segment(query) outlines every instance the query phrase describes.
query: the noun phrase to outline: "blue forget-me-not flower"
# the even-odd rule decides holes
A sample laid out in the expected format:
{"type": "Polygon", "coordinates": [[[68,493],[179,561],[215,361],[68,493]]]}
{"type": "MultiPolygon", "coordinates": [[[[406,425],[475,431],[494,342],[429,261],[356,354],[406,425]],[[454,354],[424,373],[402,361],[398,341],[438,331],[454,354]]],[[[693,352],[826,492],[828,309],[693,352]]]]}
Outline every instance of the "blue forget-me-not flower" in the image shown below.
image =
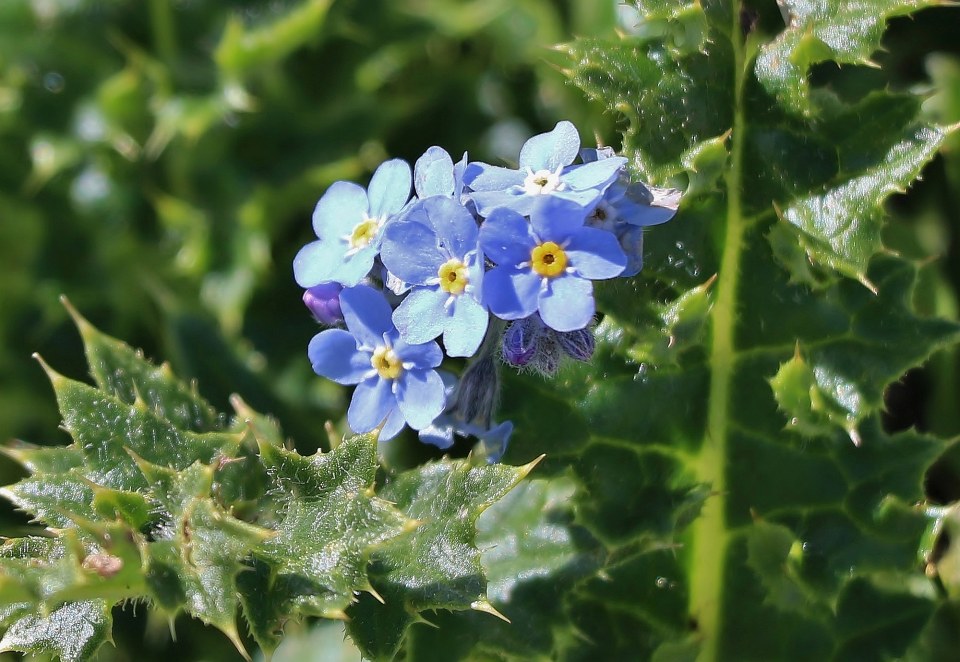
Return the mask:
{"type": "Polygon", "coordinates": [[[353,183],[342,181],[335,182],[319,200],[314,211],[312,221],[318,240],[305,245],[294,258],[294,273],[300,287],[309,288],[324,282],[338,282],[345,286],[356,286],[370,271],[378,254],[384,225],[403,209],[410,199],[411,179],[410,167],[405,161],[394,159],[381,164],[374,173],[367,190],[353,183]]]}
{"type": "Polygon", "coordinates": [[[415,345],[404,342],[391,321],[391,308],[381,293],[365,284],[345,289],[340,295],[340,303],[347,330],[329,329],[318,334],[309,342],[308,355],[316,373],[341,384],[356,386],[347,414],[348,423],[355,432],[369,432],[381,426],[380,440],[393,438],[406,424],[417,430],[428,427],[443,410],[445,403],[444,385],[435,368],[441,364],[443,354],[436,342],[415,345]]]}
{"type": "Polygon", "coordinates": [[[519,157],[519,169],[515,170],[478,162],[468,164],[463,180],[473,191],[471,197],[482,216],[487,216],[496,208],[508,208],[522,215],[529,215],[536,202],[543,197],[556,197],[571,201],[582,207],[591,207],[616,178],[627,161],[622,156],[571,166],[579,154],[580,140],[576,129],[570,122],[560,121],[552,131],[532,137],[523,145],[519,157]]]}
{"type": "Polygon", "coordinates": [[[480,303],[482,281],[484,274],[484,260],[478,246],[478,226],[472,215],[453,198],[434,196],[415,203],[407,213],[385,231],[381,259],[388,270],[412,287],[393,315],[394,322],[404,341],[415,344],[427,342],[442,334],[445,349],[450,356],[465,357],[472,356],[480,345],[487,330],[488,314],[485,306],[480,303]]]}
{"type": "Polygon", "coordinates": [[[480,247],[496,265],[485,277],[484,298],[492,313],[503,319],[511,320],[524,318],[538,311],[545,325],[559,331],[570,331],[583,328],[591,321],[595,312],[592,280],[613,278],[622,272],[626,263],[626,258],[615,236],[603,230],[585,226],[583,209],[560,198],[544,198],[532,209],[529,221],[519,214],[507,208],[498,208],[489,215],[480,231],[480,247]]]}

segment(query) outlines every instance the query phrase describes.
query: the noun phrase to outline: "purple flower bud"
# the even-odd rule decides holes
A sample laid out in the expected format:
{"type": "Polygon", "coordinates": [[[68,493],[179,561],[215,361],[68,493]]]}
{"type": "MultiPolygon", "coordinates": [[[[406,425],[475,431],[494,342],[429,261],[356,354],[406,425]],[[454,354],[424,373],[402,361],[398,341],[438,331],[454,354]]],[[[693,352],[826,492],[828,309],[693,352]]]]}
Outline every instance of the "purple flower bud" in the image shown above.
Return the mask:
{"type": "Polygon", "coordinates": [[[595,340],[592,331],[588,328],[578,330],[569,332],[556,333],[555,338],[558,345],[566,355],[578,361],[586,362],[591,359],[595,349],[595,340]]]}
{"type": "Polygon", "coordinates": [[[537,345],[537,349],[528,366],[545,377],[551,377],[555,375],[560,366],[563,355],[563,352],[556,341],[554,335],[545,335],[537,345]]]}
{"type": "Polygon", "coordinates": [[[526,318],[513,322],[505,331],[502,343],[502,354],[505,361],[510,365],[516,367],[526,366],[531,360],[536,352],[539,339],[545,328],[538,315],[534,314],[526,318]]]}
{"type": "Polygon", "coordinates": [[[330,326],[334,326],[344,321],[339,300],[339,295],[343,288],[339,283],[322,283],[306,290],[303,295],[303,301],[318,322],[330,326]]]}

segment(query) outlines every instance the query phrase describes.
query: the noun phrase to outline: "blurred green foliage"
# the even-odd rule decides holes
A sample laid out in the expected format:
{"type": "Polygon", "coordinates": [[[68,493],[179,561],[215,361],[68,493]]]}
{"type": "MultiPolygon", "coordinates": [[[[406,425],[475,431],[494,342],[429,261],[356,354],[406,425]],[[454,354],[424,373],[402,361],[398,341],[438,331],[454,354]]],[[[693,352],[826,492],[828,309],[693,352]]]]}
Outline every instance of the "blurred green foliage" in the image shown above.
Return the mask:
{"type": "MultiPolygon", "coordinates": [[[[303,356],[314,325],[300,303],[289,265],[297,249],[311,237],[309,211],[326,186],[338,179],[364,180],[387,155],[413,160],[433,143],[491,162],[513,159],[523,139],[565,117],[577,123],[587,144],[592,133],[613,143],[615,119],[588,105],[553,66],[563,62],[548,47],[576,36],[608,34],[617,23],[616,0],[239,0],[228,4],[204,0],[4,0],[0,5],[0,439],[64,442],[48,381],[30,356],[36,350],[65,374],[83,374],[81,344],[57,298],[64,293],[98,327],[172,363],[177,374],[199,379],[204,395],[224,410],[230,393],[239,392],[254,408],[276,414],[299,444],[319,444],[324,418],[341,416],[345,394],[340,388],[316,379],[303,356]]],[[[916,186],[892,200],[883,242],[913,259],[926,259],[916,297],[920,311],[956,319],[960,268],[960,138],[955,132],[916,186]]],[[[929,90],[924,109],[941,124],[960,123],[960,55],[954,9],[932,9],[890,24],[879,70],[823,64],[814,69],[813,83],[851,94],[866,84],[929,90]]],[[[892,429],[916,425],[951,437],[960,431],[960,359],[949,349],[887,393],[888,424],[892,429]]],[[[115,615],[117,647],[102,654],[110,659],[161,659],[172,650],[194,659],[234,659],[237,655],[227,640],[189,620],[177,621],[179,644],[171,643],[166,624],[129,609],[115,615]]],[[[777,30],[777,18],[766,9],[746,17],[777,30]]],[[[10,529],[23,523],[7,514],[10,529]]]]}

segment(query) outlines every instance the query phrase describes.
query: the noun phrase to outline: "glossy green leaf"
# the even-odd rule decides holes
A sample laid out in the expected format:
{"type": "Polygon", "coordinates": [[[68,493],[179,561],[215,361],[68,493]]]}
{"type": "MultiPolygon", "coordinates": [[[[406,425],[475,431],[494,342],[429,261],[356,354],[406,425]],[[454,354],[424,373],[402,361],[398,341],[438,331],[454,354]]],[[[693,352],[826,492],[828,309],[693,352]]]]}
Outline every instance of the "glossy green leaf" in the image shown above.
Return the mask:
{"type": "Polygon", "coordinates": [[[552,625],[552,656],[698,660],[876,658],[901,655],[933,633],[938,594],[916,559],[929,524],[921,509],[925,472],[945,448],[944,441],[915,433],[885,434],[878,423],[887,385],[960,337],[956,324],[916,314],[912,301],[917,266],[883,249],[885,199],[908,188],[944,142],[947,132],[920,119],[918,99],[876,88],[847,98],[808,82],[815,62],[863,63],[878,46],[886,18],[910,13],[925,2],[842,3],[825,1],[781,4],[789,25],[777,35],[778,7],[724,2],[700,3],[708,36],[696,47],[676,39],[686,5],[636,2],[641,14],[660,30],[641,22],[634,33],[615,38],[578,40],[570,46],[569,78],[592,98],[626,119],[623,147],[638,178],[685,188],[677,218],[645,235],[645,270],[631,282],[598,288],[598,307],[605,312],[592,365],[572,365],[548,386],[508,383],[503,415],[520,423],[507,459],[520,462],[545,449],[554,453],[544,472],[574,471],[576,518],[609,553],[597,577],[585,578],[563,596],[566,626],[552,625]],[[871,594],[889,610],[890,633],[855,623],[854,601],[871,594]]]}
{"type": "Polygon", "coordinates": [[[502,498],[532,469],[536,461],[524,467],[511,467],[502,465],[476,466],[467,461],[443,460],[404,472],[386,485],[380,492],[381,497],[389,500],[418,525],[407,535],[375,552],[370,572],[373,586],[384,602],[381,606],[367,599],[350,612],[352,616],[348,628],[365,655],[378,659],[390,659],[398,649],[409,626],[421,619],[418,613],[427,610],[474,610],[500,616],[487,597],[487,583],[477,541],[477,520],[485,510],[502,498]]]}

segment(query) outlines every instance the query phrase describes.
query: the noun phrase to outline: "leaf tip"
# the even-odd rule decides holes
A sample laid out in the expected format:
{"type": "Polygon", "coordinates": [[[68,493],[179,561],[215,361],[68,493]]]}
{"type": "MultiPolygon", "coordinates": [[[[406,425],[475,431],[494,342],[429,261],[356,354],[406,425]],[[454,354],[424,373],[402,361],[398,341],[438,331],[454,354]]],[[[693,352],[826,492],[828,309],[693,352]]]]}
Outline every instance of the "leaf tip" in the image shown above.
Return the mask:
{"type": "Polygon", "coordinates": [[[527,476],[546,456],[546,454],[542,454],[530,462],[526,464],[519,467],[518,468],[520,472],[520,477],[521,479],[527,476]]]}
{"type": "Polygon", "coordinates": [[[473,610],[489,614],[498,618],[509,624],[513,623],[508,618],[496,609],[490,602],[485,599],[473,601],[469,607],[473,610]]]}

